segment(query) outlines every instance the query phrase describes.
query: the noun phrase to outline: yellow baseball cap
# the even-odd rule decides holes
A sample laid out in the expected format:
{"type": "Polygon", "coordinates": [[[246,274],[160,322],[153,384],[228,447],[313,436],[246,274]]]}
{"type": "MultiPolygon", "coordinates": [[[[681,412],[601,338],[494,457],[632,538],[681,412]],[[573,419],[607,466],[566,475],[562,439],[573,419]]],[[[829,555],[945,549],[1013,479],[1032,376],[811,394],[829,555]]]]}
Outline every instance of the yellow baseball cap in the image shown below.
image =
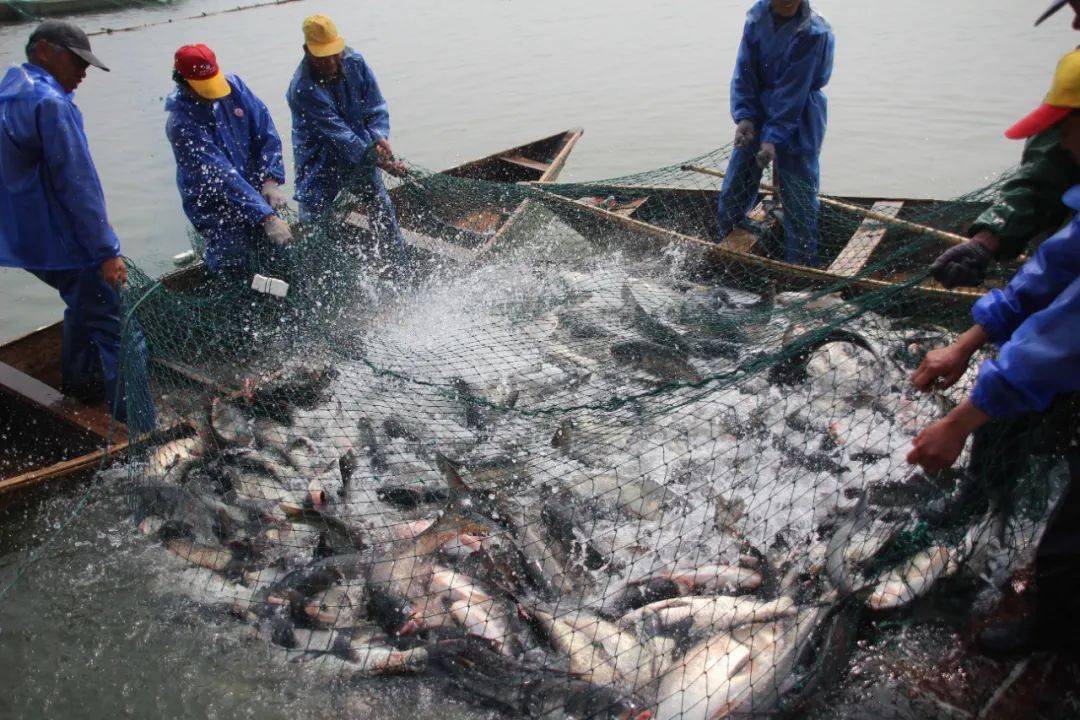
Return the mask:
{"type": "Polygon", "coordinates": [[[1080,50],[1076,50],[1064,56],[1057,66],[1051,88],[1042,105],[1008,129],[1005,134],[1009,139],[1024,139],[1040,133],[1056,125],[1075,110],[1080,109],[1080,50]]]}
{"type": "Polygon", "coordinates": [[[345,41],[340,35],[334,22],[324,14],[315,14],[304,19],[302,27],[306,45],[309,52],[316,57],[326,57],[339,54],[345,49],[345,41]]]}

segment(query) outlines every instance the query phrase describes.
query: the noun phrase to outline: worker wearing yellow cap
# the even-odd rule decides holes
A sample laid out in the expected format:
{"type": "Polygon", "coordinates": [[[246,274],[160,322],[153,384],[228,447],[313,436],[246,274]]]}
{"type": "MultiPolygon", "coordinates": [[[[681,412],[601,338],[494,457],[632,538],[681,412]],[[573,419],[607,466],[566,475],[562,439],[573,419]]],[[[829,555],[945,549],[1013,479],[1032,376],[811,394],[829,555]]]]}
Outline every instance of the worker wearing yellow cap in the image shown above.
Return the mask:
{"type": "Polygon", "coordinates": [[[293,119],[293,139],[297,178],[296,198],[299,202],[301,220],[313,221],[324,215],[344,189],[358,199],[368,217],[377,247],[396,255],[400,264],[404,248],[394,209],[382,179],[380,169],[397,174],[405,169],[394,157],[389,141],[390,121],[388,109],[373,72],[360,53],[348,47],[333,21],[324,15],[315,14],[303,21],[304,55],[288,89],[287,96],[293,119]]]}
{"type": "Polygon", "coordinates": [[[279,187],[285,180],[281,141],[267,107],[237,75],[223,73],[212,50],[203,44],[179,47],[174,58],[174,80],[178,86],[165,105],[169,115],[165,129],[177,163],[177,182],[186,215],[206,244],[205,258],[208,269],[247,281],[276,257],[285,255],[292,238],[289,226],[277,213],[287,202],[279,187]]]}
{"type": "MultiPolygon", "coordinates": [[[[1030,137],[1025,146],[1020,167],[1001,187],[999,200],[977,218],[968,231],[971,241],[946,250],[931,266],[932,275],[946,287],[978,286],[983,283],[990,265],[996,260],[1007,260],[1019,256],[1027,247],[1057,230],[1069,217],[1071,211],[1061,203],[1061,196],[1080,181],[1080,166],[1062,144],[1061,127],[1055,123],[1049,123],[1037,133],[1025,133],[1022,137],[1030,137]]],[[[1046,100],[1050,118],[1054,115],[1053,107],[1067,113],[1080,99],[1080,51],[1067,54],[1058,65],[1052,88],[1046,100]]],[[[1017,137],[1015,129],[1010,129],[1009,137],[1017,137]]]]}

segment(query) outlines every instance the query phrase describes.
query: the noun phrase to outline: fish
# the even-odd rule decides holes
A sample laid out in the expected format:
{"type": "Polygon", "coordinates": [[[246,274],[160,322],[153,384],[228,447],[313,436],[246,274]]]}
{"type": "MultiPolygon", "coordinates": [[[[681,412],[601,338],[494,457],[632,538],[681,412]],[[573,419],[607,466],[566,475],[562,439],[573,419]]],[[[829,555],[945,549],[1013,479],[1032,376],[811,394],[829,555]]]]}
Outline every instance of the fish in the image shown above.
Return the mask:
{"type": "Polygon", "coordinates": [[[648,341],[632,340],[618,343],[612,346],[610,351],[615,360],[623,365],[635,367],[666,382],[678,382],[697,383],[702,381],[702,376],[688,361],[688,354],[648,341]]]}
{"type": "Polygon", "coordinates": [[[808,364],[816,351],[832,343],[848,343],[868,351],[877,363],[882,363],[882,355],[875,345],[863,335],[843,328],[835,327],[831,328],[825,327],[806,331],[794,337],[789,336],[798,330],[793,325],[788,328],[783,341],[786,357],[775,362],[770,368],[768,375],[769,381],[775,384],[790,386],[803,382],[807,379],[808,364]]]}
{"type": "Polygon", "coordinates": [[[666,569],[626,583],[620,590],[610,594],[601,612],[608,617],[621,617],[628,612],[659,601],[691,595],[714,594],[756,590],[763,583],[763,577],[759,571],[743,567],[723,564],[713,564],[693,567],[678,567],[666,569]]]}
{"type": "Polygon", "coordinates": [[[653,633],[680,626],[684,631],[687,624],[695,632],[710,630],[717,631],[754,623],[768,622],[794,615],[797,609],[793,600],[787,596],[768,601],[749,596],[687,596],[655,602],[628,613],[618,620],[622,627],[651,626],[653,633]]]}
{"type": "Polygon", "coordinates": [[[446,638],[429,647],[431,660],[460,688],[507,713],[540,718],[564,718],[578,720],[649,720],[652,714],[642,700],[611,685],[599,685],[574,677],[563,670],[514,658],[508,658],[494,651],[483,642],[474,638],[446,638]]]}
{"type": "Polygon", "coordinates": [[[606,337],[612,334],[610,330],[604,326],[594,322],[588,317],[577,311],[567,309],[557,312],[557,323],[559,328],[566,331],[573,338],[586,340],[606,337]]]}
{"type": "Polygon", "coordinates": [[[945,575],[949,568],[951,555],[949,548],[939,545],[935,545],[916,554],[900,565],[888,571],[878,578],[867,600],[867,605],[872,609],[878,611],[896,610],[905,606],[928,592],[938,579],[945,575]]]}
{"type": "Polygon", "coordinates": [[[745,644],[737,641],[728,633],[719,633],[694,646],[661,677],[657,693],[658,702],[654,716],[655,720],[713,720],[727,703],[731,679],[750,661],[751,648],[745,644]]]}
{"type": "Polygon", "coordinates": [[[398,416],[393,416],[385,419],[383,423],[383,428],[389,438],[396,439],[402,439],[412,442],[419,442],[424,433],[420,428],[415,426],[398,416]]]}
{"type": "Polygon", "coordinates": [[[196,542],[179,537],[174,537],[164,541],[165,549],[193,565],[231,576],[237,576],[243,571],[234,562],[233,555],[223,548],[196,542]]]}
{"type": "Polygon", "coordinates": [[[475,389],[462,378],[453,378],[450,383],[454,398],[463,408],[466,427],[474,429],[482,429],[486,424],[485,412],[482,406],[483,399],[475,389]]]}
{"type": "Polygon", "coordinates": [[[138,527],[145,520],[152,517],[160,519],[164,523],[171,523],[176,527],[186,528],[184,534],[202,542],[213,543],[229,536],[239,523],[231,514],[220,506],[185,488],[159,484],[140,484],[131,489],[129,499],[133,513],[133,521],[138,527]]]}
{"type": "Polygon", "coordinates": [[[384,473],[389,469],[389,464],[378,442],[373,425],[366,417],[361,417],[357,422],[357,428],[359,432],[359,444],[368,451],[368,457],[372,470],[377,473],[384,473]]]}
{"type": "Polygon", "coordinates": [[[671,661],[675,643],[667,638],[653,638],[642,640],[634,633],[625,627],[612,623],[585,609],[580,609],[560,614],[559,620],[565,621],[577,632],[588,638],[593,645],[602,649],[618,680],[617,686],[633,693],[639,693],[667,669],[671,661]]]}
{"type": "Polygon", "coordinates": [[[216,397],[211,403],[210,412],[210,426],[215,437],[226,447],[245,447],[253,444],[255,438],[250,422],[244,413],[234,404],[216,397]]]}
{"type": "Polygon", "coordinates": [[[531,618],[551,646],[569,665],[569,673],[575,677],[595,685],[621,687],[621,677],[612,663],[612,659],[602,647],[594,643],[595,632],[580,631],[568,619],[560,617],[550,611],[537,607],[529,608],[521,607],[522,613],[531,618]]]}
{"type": "Polygon", "coordinates": [[[152,484],[174,483],[179,484],[183,482],[189,471],[204,459],[207,449],[201,437],[198,435],[174,440],[157,447],[148,457],[145,470],[145,480],[152,484]]]}
{"type": "Polygon", "coordinates": [[[691,345],[680,333],[649,315],[640,304],[629,286],[624,284],[622,289],[623,311],[634,326],[648,342],[659,346],[672,353],[685,356],[691,352],[691,345]]]}
{"type": "Polygon", "coordinates": [[[639,518],[658,521],[662,519],[665,507],[673,503],[676,497],[672,491],[643,475],[635,475],[628,477],[622,477],[616,472],[589,472],[571,480],[570,492],[579,497],[592,499],[617,507],[624,512],[639,518]]]}
{"type": "Polygon", "coordinates": [[[379,616],[388,631],[407,634],[419,627],[416,616],[422,608],[415,607],[416,603],[425,597],[437,551],[444,545],[459,538],[464,534],[487,535],[488,529],[464,517],[461,511],[469,509],[454,501],[441,511],[433,523],[414,537],[376,544],[373,548],[373,556],[366,569],[366,579],[372,594],[372,610],[379,616]]]}
{"type": "Polygon", "coordinates": [[[432,488],[425,485],[413,484],[385,484],[375,492],[381,501],[405,509],[414,509],[423,505],[436,504],[445,505],[449,500],[449,492],[443,488],[432,488]]]}

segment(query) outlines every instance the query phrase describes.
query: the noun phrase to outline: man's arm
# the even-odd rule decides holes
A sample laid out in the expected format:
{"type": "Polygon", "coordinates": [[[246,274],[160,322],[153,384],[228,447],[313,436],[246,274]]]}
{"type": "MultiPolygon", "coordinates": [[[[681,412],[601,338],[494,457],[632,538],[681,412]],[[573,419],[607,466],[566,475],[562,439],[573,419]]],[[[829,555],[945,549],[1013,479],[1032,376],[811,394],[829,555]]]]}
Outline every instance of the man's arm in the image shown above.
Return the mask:
{"type": "Polygon", "coordinates": [[[81,122],[75,109],[68,103],[56,100],[49,100],[39,104],[38,117],[45,163],[56,192],[56,198],[64,213],[68,216],[75,240],[85,251],[92,262],[98,264],[120,255],[119,241],[108,221],[101,182],[91,157],[81,122]]]}
{"type": "Polygon", "coordinates": [[[1076,163],[1061,145],[1060,129],[1053,128],[1031,138],[1025,145],[1020,167],[1001,187],[1001,199],[993,206],[981,214],[969,230],[970,236],[989,231],[1000,241],[994,254],[1000,259],[1009,259],[1018,256],[1034,237],[1055,229],[1066,219],[1067,213],[1061,202],[1061,197],[1072,185],[1077,174],[1076,163]]]}
{"type": "Polygon", "coordinates": [[[215,221],[241,221],[250,225],[256,225],[275,213],[258,189],[249,184],[203,128],[193,123],[172,120],[167,126],[167,132],[178,166],[183,170],[184,185],[181,189],[186,196],[189,192],[195,195],[197,203],[206,200],[216,200],[212,205],[226,205],[235,209],[235,216],[230,218],[211,218],[215,221]]]}
{"type": "Polygon", "coordinates": [[[374,74],[370,67],[363,59],[359,57],[359,71],[365,110],[364,119],[364,126],[376,141],[380,139],[388,140],[390,135],[390,120],[387,102],[382,94],[374,74]]]}
{"type": "Polygon", "coordinates": [[[253,114],[253,120],[256,136],[256,149],[259,159],[260,177],[262,181],[271,180],[279,184],[283,184],[286,178],[282,152],[282,143],[271,115],[266,105],[253,93],[246,86],[241,83],[244,100],[249,112],[253,114]]]}
{"type": "Polygon", "coordinates": [[[1061,292],[1080,275],[1080,218],[1074,218],[1068,227],[1043,243],[1034,256],[1025,264],[1004,289],[992,290],[974,305],[973,314],[975,322],[984,328],[990,340],[1000,345],[1009,339],[1017,328],[1031,316],[1049,306],[1061,292]]]}
{"type": "Polygon", "coordinates": [[[831,33],[818,33],[798,38],[789,64],[770,93],[770,101],[765,109],[766,117],[762,131],[762,142],[782,147],[794,134],[807,103],[811,90],[820,83],[819,78],[826,78],[831,72],[833,39],[831,33]]]}
{"type": "Polygon", "coordinates": [[[325,142],[331,146],[338,155],[344,158],[353,166],[371,162],[370,152],[375,141],[368,132],[355,133],[341,117],[326,93],[310,85],[292,94],[288,99],[295,118],[300,118],[325,142]]]}
{"type": "Polygon", "coordinates": [[[738,52],[730,89],[730,103],[732,118],[736,124],[748,120],[758,125],[761,121],[760,112],[760,89],[754,67],[752,50],[749,40],[752,30],[752,24],[748,22],[744,29],[738,52]]]}
{"type": "Polygon", "coordinates": [[[1057,395],[1080,390],[1080,277],[1078,277],[1046,308],[1028,318],[1002,348],[997,358],[983,363],[971,400],[979,408],[992,417],[1009,417],[1029,412],[1044,411],[1057,395]]]}

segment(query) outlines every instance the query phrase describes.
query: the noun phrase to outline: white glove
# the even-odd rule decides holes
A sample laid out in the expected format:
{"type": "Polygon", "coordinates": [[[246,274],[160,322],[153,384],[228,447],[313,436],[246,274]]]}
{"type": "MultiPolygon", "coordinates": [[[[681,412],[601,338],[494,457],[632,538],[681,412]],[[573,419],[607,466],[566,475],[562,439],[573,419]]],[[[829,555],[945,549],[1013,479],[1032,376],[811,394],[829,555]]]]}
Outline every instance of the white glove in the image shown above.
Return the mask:
{"type": "Polygon", "coordinates": [[[269,215],[263,222],[263,226],[266,233],[272,243],[278,246],[283,246],[288,245],[292,242],[293,238],[289,225],[282,219],[275,215],[269,215]]]}
{"type": "Polygon", "coordinates": [[[268,179],[263,184],[261,190],[262,196],[275,211],[287,207],[287,200],[278,183],[272,179],[268,179]]]}

